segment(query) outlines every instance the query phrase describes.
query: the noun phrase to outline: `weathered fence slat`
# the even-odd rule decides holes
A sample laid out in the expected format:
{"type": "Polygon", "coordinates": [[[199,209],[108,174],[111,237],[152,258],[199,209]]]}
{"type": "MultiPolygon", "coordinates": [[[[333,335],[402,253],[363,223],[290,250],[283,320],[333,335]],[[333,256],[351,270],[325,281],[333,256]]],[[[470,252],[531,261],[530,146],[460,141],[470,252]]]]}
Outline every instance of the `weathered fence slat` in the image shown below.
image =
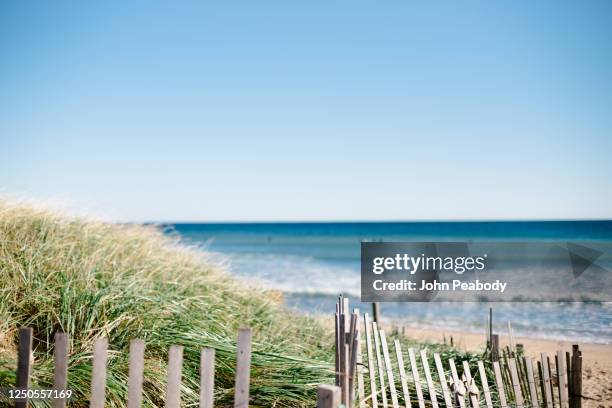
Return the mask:
{"type": "MultiPolygon", "coordinates": [[[[345,343],[344,345],[344,365],[342,371],[343,371],[343,375],[341,383],[341,397],[343,405],[349,406],[349,382],[350,360],[350,348],[349,344],[345,343]]],[[[346,332],[345,337],[346,339],[346,332]]]]}
{"type": "Polygon", "coordinates": [[[476,388],[475,382],[471,375],[468,361],[463,361],[464,376],[466,380],[467,386],[467,394],[469,398],[472,408],[479,408],[479,401],[478,394],[473,392],[476,388]]]}
{"type": "Polygon", "coordinates": [[[396,359],[398,364],[400,379],[404,401],[405,408],[411,408],[411,403],[410,399],[406,373],[400,343],[397,339],[394,341],[394,345],[396,353],[396,359]]]}
{"type": "Polygon", "coordinates": [[[167,380],[165,408],[180,408],[180,393],[182,370],[183,347],[174,345],[170,347],[168,357],[167,380]]]}
{"type": "Polygon", "coordinates": [[[527,373],[527,378],[529,387],[530,399],[532,407],[539,407],[539,403],[537,393],[537,389],[534,377],[533,370],[533,363],[531,358],[525,356],[524,359],[525,364],[527,373]]]}
{"type": "Polygon", "coordinates": [[[418,404],[419,404],[419,408],[425,408],[423,393],[422,393],[420,378],[414,350],[415,349],[409,348],[408,352],[409,354],[409,358],[411,369],[412,374],[415,385],[416,392],[418,404]]]}
{"type": "Polygon", "coordinates": [[[336,312],[334,316],[335,322],[335,341],[336,345],[335,350],[335,384],[336,386],[340,385],[340,377],[341,357],[340,352],[341,348],[340,335],[340,316],[338,311],[339,309],[338,303],[336,306],[336,312]]]}
{"type": "Polygon", "coordinates": [[[348,348],[346,344],[347,338],[346,334],[349,329],[347,321],[348,305],[348,299],[340,296],[339,307],[340,311],[339,320],[339,351],[340,357],[339,384],[341,391],[341,401],[344,405],[348,405],[348,369],[349,361],[348,348]]]}
{"type": "Polygon", "coordinates": [[[213,408],[214,402],[214,380],[215,358],[215,349],[207,348],[201,349],[200,358],[200,383],[199,406],[201,408],[213,408]]]}
{"type": "Polygon", "coordinates": [[[573,401],[572,408],[582,408],[582,354],[580,350],[578,345],[573,345],[572,356],[572,377],[570,380],[572,383],[572,393],[573,401]]]}
{"type": "Polygon", "coordinates": [[[554,408],[557,405],[555,401],[555,389],[553,381],[553,371],[551,365],[550,359],[547,355],[547,359],[548,371],[550,376],[551,382],[551,401],[554,408]]]}
{"type": "Polygon", "coordinates": [[[440,357],[439,353],[434,353],[433,355],[442,391],[446,407],[452,407],[452,401],[450,393],[448,388],[446,376],[440,357]]]}
{"type": "MultiPolygon", "coordinates": [[[[346,343],[349,347],[348,362],[349,360],[349,368],[352,372],[353,365],[352,363],[355,357],[353,348],[353,344],[355,336],[355,331],[357,328],[357,320],[356,311],[359,309],[355,309],[353,313],[349,315],[349,320],[348,333],[346,336],[346,343]]],[[[350,371],[349,370],[348,376],[350,389],[352,390],[351,384],[353,379],[350,371]]]]}
{"type": "Polygon", "coordinates": [[[364,322],[366,338],[366,342],[368,359],[368,365],[370,384],[370,392],[372,404],[372,408],[378,408],[377,394],[376,377],[374,363],[373,347],[372,342],[371,330],[371,326],[368,314],[366,312],[364,315],[364,322]]]}
{"type": "Polygon", "coordinates": [[[482,387],[485,399],[485,403],[487,408],[493,408],[493,404],[488,384],[485,367],[483,361],[477,360],[477,364],[482,387]]]}
{"type": "Polygon", "coordinates": [[[508,362],[510,370],[512,384],[514,392],[514,397],[515,403],[517,408],[522,408],[524,403],[518,376],[516,364],[516,360],[513,358],[508,358],[508,362]]]}
{"type": "Polygon", "coordinates": [[[492,362],[493,361],[499,361],[499,335],[497,334],[491,334],[490,346],[491,348],[491,353],[490,353],[492,362]]]}
{"type": "Polygon", "coordinates": [[[388,407],[386,392],[382,359],[380,347],[380,343],[378,333],[377,323],[372,321],[372,332],[374,339],[374,343],[376,351],[377,363],[379,380],[380,384],[382,404],[384,408],[388,407]]]}
{"type": "Polygon", "coordinates": [[[541,353],[541,361],[542,369],[543,373],[542,380],[544,391],[544,397],[546,404],[547,408],[553,408],[552,389],[551,381],[550,376],[548,357],[546,353],[541,353]]]}
{"type": "Polygon", "coordinates": [[[349,406],[350,402],[349,391],[350,350],[350,346],[347,342],[350,334],[350,324],[349,299],[343,296],[342,301],[342,309],[341,322],[342,326],[341,335],[341,341],[342,347],[341,351],[342,355],[342,360],[341,393],[341,401],[345,406],[349,406]]]}
{"type": "Polygon", "coordinates": [[[250,371],[251,349],[251,337],[252,333],[250,328],[243,328],[239,330],[237,350],[237,363],[236,370],[235,393],[234,408],[244,408],[248,407],[249,397],[250,371]]]}
{"type": "Polygon", "coordinates": [[[363,370],[363,363],[362,348],[361,333],[357,337],[357,380],[358,384],[357,389],[357,395],[359,403],[359,408],[366,408],[365,397],[365,388],[363,370]]]}
{"type": "Polygon", "coordinates": [[[319,385],[317,389],[317,408],[338,408],[340,405],[340,397],[341,391],[339,387],[330,385],[319,385]]]}
{"type": "Polygon", "coordinates": [[[515,346],[517,347],[516,361],[521,389],[524,400],[528,399],[530,394],[528,381],[526,371],[526,367],[524,363],[524,359],[518,357],[523,354],[523,345],[519,343],[515,346]]]}
{"type": "Polygon", "coordinates": [[[358,332],[356,332],[352,343],[351,352],[351,364],[349,372],[349,378],[350,406],[354,406],[354,400],[356,393],[356,381],[358,362],[358,355],[357,350],[359,346],[358,342],[359,342],[358,332]]]}
{"type": "MultiPolygon", "coordinates": [[[[449,365],[451,369],[451,374],[453,382],[455,384],[456,388],[460,383],[461,382],[459,377],[457,371],[454,361],[454,359],[449,359],[449,365]]],[[[454,398],[457,402],[461,408],[465,408],[465,403],[464,396],[460,395],[455,392],[454,393],[454,398]]]]}
{"type": "Polygon", "coordinates": [[[101,338],[97,338],[94,343],[93,358],[93,364],[91,382],[91,393],[90,408],[103,408],[105,401],[106,375],[106,367],[108,342],[107,338],[103,337],[101,338]]]}
{"type": "Polygon", "coordinates": [[[572,376],[571,372],[572,368],[570,356],[570,352],[566,352],[565,354],[566,360],[565,358],[566,378],[566,383],[567,387],[566,388],[568,403],[571,408],[573,408],[572,401],[573,403],[572,394],[573,396],[572,385],[573,387],[572,380],[572,376]]]}
{"type": "Polygon", "coordinates": [[[508,408],[504,387],[500,366],[498,361],[494,361],[493,364],[496,386],[497,391],[500,402],[501,408],[508,408]]]}
{"type": "Polygon", "coordinates": [[[560,403],[560,408],[569,408],[568,399],[567,380],[566,376],[567,374],[564,366],[565,364],[563,353],[561,351],[557,351],[556,356],[556,365],[558,380],[558,388],[560,403]]]}
{"type": "MultiPolygon", "coordinates": [[[[65,333],[59,332],[54,335],[54,373],[53,390],[67,390],[67,380],[68,358],[68,335],[65,333]]],[[[66,405],[66,398],[55,398],[53,401],[53,408],[64,408],[66,405]]]]}
{"type": "Polygon", "coordinates": [[[542,365],[540,361],[535,361],[537,362],[538,378],[539,378],[538,385],[540,389],[540,394],[542,402],[542,406],[544,407],[546,406],[544,385],[543,374],[542,365]]]}
{"type": "Polygon", "coordinates": [[[342,383],[342,401],[348,408],[351,404],[350,378],[351,362],[351,345],[350,341],[351,337],[351,314],[349,306],[349,298],[343,296],[342,301],[342,312],[344,315],[344,334],[342,338],[344,346],[344,380],[342,383]]]}
{"type": "Polygon", "coordinates": [[[342,312],[345,316],[345,323],[344,321],[345,329],[345,333],[348,333],[348,325],[350,321],[349,316],[349,298],[347,297],[343,297],[342,300],[342,312]]]}
{"type": "Polygon", "coordinates": [[[379,332],[386,370],[388,383],[389,385],[392,402],[394,408],[399,408],[399,404],[396,391],[393,370],[392,366],[385,334],[384,330],[380,330],[379,332]]]}
{"type": "Polygon", "coordinates": [[[339,311],[339,315],[338,317],[339,321],[338,328],[339,326],[338,339],[339,369],[338,373],[339,379],[338,387],[339,385],[341,392],[340,396],[342,404],[344,402],[344,395],[346,374],[347,374],[345,370],[346,366],[346,352],[345,348],[346,340],[346,322],[345,313],[346,313],[344,305],[345,305],[345,301],[343,296],[340,295],[338,305],[339,311]]]}
{"type": "MultiPolygon", "coordinates": [[[[19,330],[18,357],[16,384],[17,388],[29,389],[30,385],[31,365],[31,358],[33,334],[32,328],[24,327],[19,330]]],[[[23,400],[18,400],[14,403],[16,408],[25,408],[29,405],[27,398],[23,400]]]]}
{"type": "Polygon", "coordinates": [[[128,408],[140,408],[142,403],[142,390],[144,367],[144,354],[145,346],[144,341],[137,339],[130,341],[129,356],[128,381],[128,397],[127,404],[128,408]]]}
{"type": "Polygon", "coordinates": [[[509,400],[512,400],[514,393],[514,389],[512,380],[510,370],[508,359],[509,359],[511,355],[511,351],[509,346],[507,346],[502,350],[502,354],[500,362],[501,373],[503,379],[503,383],[505,387],[505,392],[509,400]]]}
{"type": "Polygon", "coordinates": [[[359,309],[356,308],[351,316],[350,337],[349,346],[350,348],[349,353],[350,357],[349,378],[349,406],[353,406],[355,402],[353,402],[355,394],[355,380],[357,364],[357,353],[359,334],[359,309]]]}
{"type": "Polygon", "coordinates": [[[356,325],[355,320],[355,314],[347,314],[348,322],[348,328],[347,333],[345,336],[345,340],[348,351],[347,357],[346,376],[347,381],[346,382],[347,386],[346,391],[346,398],[345,405],[352,408],[352,404],[354,385],[354,374],[353,369],[356,362],[356,355],[354,355],[353,345],[355,328],[356,325]]]}
{"type": "Polygon", "coordinates": [[[437,396],[435,390],[426,352],[425,350],[421,350],[420,355],[425,376],[429,392],[431,403],[433,408],[438,408],[437,396]]]}

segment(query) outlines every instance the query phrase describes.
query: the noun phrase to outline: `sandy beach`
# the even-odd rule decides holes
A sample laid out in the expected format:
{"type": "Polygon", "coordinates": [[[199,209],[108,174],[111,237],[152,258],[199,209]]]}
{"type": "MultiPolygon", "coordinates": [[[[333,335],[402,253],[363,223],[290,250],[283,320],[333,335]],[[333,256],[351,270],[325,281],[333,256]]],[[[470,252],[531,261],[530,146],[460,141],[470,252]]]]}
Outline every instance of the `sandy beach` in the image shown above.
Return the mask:
{"type": "MultiPolygon", "coordinates": [[[[582,351],[584,368],[583,389],[584,396],[583,407],[612,407],[612,345],[585,343],[578,343],[582,351]]],[[[448,342],[452,335],[455,346],[467,350],[483,350],[485,339],[483,334],[425,329],[406,328],[406,335],[416,339],[437,342],[443,342],[444,336],[448,342]]],[[[527,356],[539,357],[539,353],[545,352],[552,356],[557,350],[570,351],[574,343],[563,341],[519,337],[515,337],[515,343],[524,345],[527,356]]],[[[504,347],[509,344],[509,336],[501,334],[500,339],[500,347],[504,347]]]]}

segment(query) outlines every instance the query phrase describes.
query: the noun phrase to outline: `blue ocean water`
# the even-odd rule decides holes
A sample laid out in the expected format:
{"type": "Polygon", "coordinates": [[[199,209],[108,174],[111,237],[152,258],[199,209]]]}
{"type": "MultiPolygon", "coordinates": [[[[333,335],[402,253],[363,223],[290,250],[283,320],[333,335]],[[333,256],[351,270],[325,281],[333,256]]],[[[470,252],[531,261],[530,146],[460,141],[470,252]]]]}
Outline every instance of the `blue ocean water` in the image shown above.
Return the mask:
{"type": "MultiPolygon", "coordinates": [[[[184,242],[212,253],[221,262],[225,263],[233,275],[256,282],[266,287],[282,291],[287,306],[308,313],[332,314],[338,294],[343,293],[352,298],[352,305],[368,311],[370,304],[359,304],[360,288],[360,242],[365,241],[393,241],[397,242],[442,241],[557,241],[564,242],[599,241],[612,242],[612,221],[545,221],[541,222],[368,222],[346,223],[246,223],[174,224],[169,226],[168,231],[178,233],[184,242]]],[[[612,303],[385,303],[380,306],[383,317],[415,330],[426,328],[464,330],[484,333],[489,306],[494,307],[494,330],[503,335],[507,333],[507,322],[511,321],[514,334],[538,337],[612,344],[612,303]]]]}

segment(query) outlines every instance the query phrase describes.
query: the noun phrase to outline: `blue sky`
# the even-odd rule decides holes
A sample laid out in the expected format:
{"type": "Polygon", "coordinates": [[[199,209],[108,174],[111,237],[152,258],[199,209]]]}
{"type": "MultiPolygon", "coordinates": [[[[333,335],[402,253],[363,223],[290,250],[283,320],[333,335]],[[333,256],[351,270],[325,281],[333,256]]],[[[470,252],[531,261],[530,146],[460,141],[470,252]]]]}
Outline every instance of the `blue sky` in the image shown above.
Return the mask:
{"type": "Polygon", "coordinates": [[[325,220],[538,219],[612,218],[612,2],[519,1],[415,2],[316,1],[300,2],[116,2],[1,2],[0,13],[0,194],[58,203],[75,211],[92,213],[114,220],[325,220]]]}

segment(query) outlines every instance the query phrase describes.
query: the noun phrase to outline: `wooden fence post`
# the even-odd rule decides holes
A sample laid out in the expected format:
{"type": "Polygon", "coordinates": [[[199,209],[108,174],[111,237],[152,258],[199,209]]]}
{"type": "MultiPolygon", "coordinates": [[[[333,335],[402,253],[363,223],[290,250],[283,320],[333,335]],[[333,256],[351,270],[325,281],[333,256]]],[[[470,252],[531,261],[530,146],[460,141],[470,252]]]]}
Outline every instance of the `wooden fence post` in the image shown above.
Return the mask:
{"type": "Polygon", "coordinates": [[[336,386],[328,385],[319,385],[317,389],[317,408],[338,408],[340,405],[340,388],[336,386]]]}
{"type": "Polygon", "coordinates": [[[548,355],[545,353],[541,353],[542,378],[542,382],[544,390],[544,395],[543,397],[545,401],[547,408],[553,408],[553,401],[551,380],[550,376],[549,361],[548,355]]]}
{"type": "Polygon", "coordinates": [[[568,404],[570,408],[571,408],[572,404],[572,398],[573,394],[572,385],[573,387],[572,380],[572,372],[571,374],[572,367],[570,354],[569,352],[565,352],[565,357],[566,379],[568,404]]]}
{"type": "Polygon", "coordinates": [[[420,350],[420,355],[422,363],[423,370],[425,375],[426,382],[427,384],[431,403],[433,408],[438,408],[437,398],[429,365],[427,355],[425,350],[420,350]]]}
{"type": "Polygon", "coordinates": [[[168,358],[167,381],[165,408],[179,408],[180,404],[181,396],[180,392],[182,371],[183,347],[174,345],[170,347],[168,358]]]}
{"type": "Polygon", "coordinates": [[[500,366],[498,361],[494,361],[493,364],[495,379],[496,388],[497,390],[501,408],[507,408],[507,401],[503,382],[503,378],[501,372],[500,366]]]}
{"type": "Polygon", "coordinates": [[[495,334],[491,334],[491,361],[499,361],[499,335],[495,334]]]}
{"type": "Polygon", "coordinates": [[[408,384],[403,357],[399,340],[395,339],[394,343],[396,354],[396,358],[398,365],[400,380],[402,386],[402,390],[404,402],[404,407],[411,407],[408,384]]]}
{"type": "MultiPolygon", "coordinates": [[[[67,389],[67,378],[68,356],[68,334],[59,332],[55,334],[54,341],[54,378],[53,389],[58,391],[67,389]]],[[[53,401],[53,408],[64,408],[66,405],[66,398],[55,398],[53,401]]]]}
{"type": "Polygon", "coordinates": [[[104,408],[105,400],[106,376],[107,351],[108,343],[107,338],[103,337],[101,338],[97,338],[94,343],[92,370],[91,385],[91,393],[90,408],[104,408]]]}
{"type": "Polygon", "coordinates": [[[471,375],[468,361],[464,360],[462,363],[464,372],[463,373],[463,377],[465,378],[466,388],[466,392],[468,396],[472,408],[479,408],[479,402],[478,393],[473,391],[478,391],[476,387],[475,382],[471,375]]]}
{"type": "Polygon", "coordinates": [[[145,345],[143,340],[135,339],[130,342],[129,355],[128,380],[128,395],[127,404],[128,408],[140,408],[142,403],[142,390],[144,367],[144,355],[145,345]]]}
{"type": "Polygon", "coordinates": [[[560,404],[561,408],[569,408],[567,388],[567,380],[566,376],[567,374],[564,366],[565,364],[563,353],[561,351],[557,351],[555,358],[556,362],[556,367],[558,379],[558,388],[560,404]]]}
{"type": "Polygon", "coordinates": [[[480,377],[484,395],[485,399],[485,403],[487,408],[493,408],[493,405],[488,384],[484,363],[479,360],[477,362],[478,370],[480,377]]]}
{"type": "Polygon", "coordinates": [[[370,383],[370,394],[373,408],[378,408],[377,391],[375,368],[374,357],[371,332],[372,327],[367,312],[364,315],[364,323],[366,342],[368,361],[368,367],[370,383]]]}
{"type": "Polygon", "coordinates": [[[532,407],[539,407],[539,402],[538,400],[536,386],[533,371],[533,367],[532,358],[525,356],[524,361],[526,368],[528,382],[530,398],[532,407]]]}
{"type": "MultiPolygon", "coordinates": [[[[24,327],[19,330],[18,357],[16,388],[28,390],[30,385],[31,363],[32,343],[33,332],[32,328],[24,327]]],[[[15,408],[26,408],[28,405],[28,398],[15,401],[15,408]]]]}
{"type": "Polygon", "coordinates": [[[344,366],[343,364],[344,378],[342,384],[342,402],[348,407],[350,403],[350,392],[349,388],[350,382],[350,368],[351,358],[350,354],[351,350],[350,337],[351,325],[350,302],[348,297],[343,297],[343,305],[344,331],[342,338],[344,349],[343,358],[344,356],[344,366]]]}
{"type": "Polygon", "coordinates": [[[420,377],[417,365],[414,349],[410,348],[408,350],[409,355],[409,359],[410,365],[415,387],[416,395],[419,407],[420,408],[425,408],[424,399],[421,386],[420,377]]]}
{"type": "Polygon", "coordinates": [[[491,349],[493,330],[493,309],[491,306],[489,309],[488,332],[487,345],[491,351],[491,349]]]}
{"type": "Polygon", "coordinates": [[[453,398],[455,402],[455,406],[458,404],[460,408],[464,408],[465,406],[464,394],[458,391],[465,391],[461,389],[461,384],[464,384],[460,380],[458,374],[455,363],[454,364],[454,359],[450,358],[448,361],[451,371],[451,377],[452,381],[451,390],[453,394],[453,398]]]}
{"type": "Polygon", "coordinates": [[[336,337],[335,336],[336,345],[335,349],[336,349],[335,361],[336,365],[336,386],[340,385],[340,369],[342,360],[340,355],[340,351],[342,342],[340,340],[340,310],[337,303],[336,306],[336,313],[334,316],[334,326],[336,337]]]}
{"type": "Polygon", "coordinates": [[[363,362],[362,345],[361,334],[359,334],[357,338],[357,368],[357,396],[359,403],[359,408],[366,408],[365,397],[364,369],[363,362]]]}
{"type": "Polygon", "coordinates": [[[351,317],[348,346],[349,344],[349,364],[350,362],[348,373],[349,382],[348,393],[348,405],[352,407],[355,393],[355,377],[357,365],[357,357],[358,339],[360,335],[359,330],[359,309],[355,309],[351,317]]]}
{"type": "Polygon", "coordinates": [[[348,315],[349,299],[342,296],[339,297],[339,323],[338,344],[340,370],[339,371],[339,385],[341,389],[341,399],[343,404],[348,405],[349,369],[348,371],[349,363],[349,348],[347,344],[347,333],[350,333],[350,323],[348,315]]]}
{"type": "Polygon", "coordinates": [[[388,406],[387,401],[386,389],[384,377],[383,363],[382,360],[380,344],[378,330],[376,322],[372,322],[372,333],[374,340],[374,347],[375,345],[377,363],[379,380],[380,385],[382,405],[386,408],[388,406]]]}
{"type": "Polygon", "coordinates": [[[251,337],[252,333],[250,328],[243,328],[239,330],[237,358],[234,408],[244,408],[248,407],[249,399],[250,370],[251,348],[251,337]]]}
{"type": "Polygon", "coordinates": [[[373,302],[372,305],[372,313],[373,321],[378,324],[380,323],[380,306],[378,302],[373,302]]]}
{"type": "Polygon", "coordinates": [[[389,385],[391,397],[393,408],[399,408],[399,404],[396,390],[395,385],[395,381],[391,364],[390,356],[386,339],[385,333],[383,330],[379,330],[379,332],[383,354],[384,362],[386,368],[388,384],[389,385]]]}
{"type": "Polygon", "coordinates": [[[215,349],[207,348],[201,350],[200,363],[200,399],[199,408],[213,408],[214,402],[214,380],[215,358],[215,349]]]}
{"type": "Polygon", "coordinates": [[[442,391],[445,402],[446,407],[452,407],[452,401],[448,386],[446,377],[442,362],[438,353],[434,353],[434,359],[442,391]]]}
{"type": "Polygon", "coordinates": [[[517,408],[522,408],[524,403],[516,365],[516,360],[513,358],[508,358],[509,369],[510,368],[511,381],[514,392],[514,397],[515,403],[517,408]]]}
{"type": "Polygon", "coordinates": [[[570,380],[572,384],[572,399],[569,400],[572,402],[571,408],[582,408],[582,353],[579,349],[579,345],[573,345],[572,350],[572,377],[570,380]]]}

